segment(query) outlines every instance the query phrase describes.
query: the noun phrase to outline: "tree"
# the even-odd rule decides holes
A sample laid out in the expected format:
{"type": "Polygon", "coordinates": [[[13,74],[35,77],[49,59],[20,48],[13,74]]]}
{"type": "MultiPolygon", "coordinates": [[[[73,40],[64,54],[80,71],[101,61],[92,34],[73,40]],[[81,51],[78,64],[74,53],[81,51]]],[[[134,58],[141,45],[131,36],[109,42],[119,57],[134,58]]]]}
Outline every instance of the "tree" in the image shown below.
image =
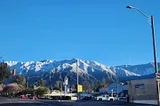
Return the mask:
{"type": "Polygon", "coordinates": [[[24,92],[21,93],[26,94],[30,94],[35,95],[35,92],[36,90],[32,88],[28,88],[22,91],[24,92]]]}
{"type": "Polygon", "coordinates": [[[43,95],[48,93],[49,91],[49,89],[45,87],[38,87],[40,88],[36,89],[36,91],[35,91],[38,96],[43,96],[43,95]]]}
{"type": "Polygon", "coordinates": [[[4,80],[8,79],[9,78],[11,74],[9,68],[8,69],[7,63],[0,63],[0,84],[2,84],[4,80]]]}
{"type": "Polygon", "coordinates": [[[13,82],[24,86],[26,85],[26,78],[21,75],[15,75],[13,78],[13,82]]]}
{"type": "Polygon", "coordinates": [[[10,83],[12,84],[8,84],[7,87],[6,85],[3,91],[10,94],[14,95],[18,93],[23,91],[24,89],[25,88],[21,85],[16,84],[18,83],[10,83]]]}

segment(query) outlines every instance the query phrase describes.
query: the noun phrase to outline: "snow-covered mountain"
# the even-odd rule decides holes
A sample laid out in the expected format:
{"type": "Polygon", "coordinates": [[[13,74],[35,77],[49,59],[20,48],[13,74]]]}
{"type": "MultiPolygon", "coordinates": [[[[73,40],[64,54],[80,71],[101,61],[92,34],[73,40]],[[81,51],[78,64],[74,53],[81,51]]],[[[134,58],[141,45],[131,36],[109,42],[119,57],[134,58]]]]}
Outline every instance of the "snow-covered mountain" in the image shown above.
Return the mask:
{"type": "Polygon", "coordinates": [[[72,59],[68,60],[63,60],[59,61],[55,60],[47,60],[39,61],[33,62],[35,61],[27,62],[8,61],[6,62],[12,71],[12,69],[16,69],[16,74],[21,74],[25,76],[29,76],[31,78],[43,77],[44,79],[48,80],[52,79],[53,81],[60,80],[60,76],[64,77],[65,76],[71,77],[70,78],[73,83],[77,82],[76,81],[76,76],[77,70],[80,77],[80,81],[84,81],[87,80],[94,83],[94,81],[96,81],[101,80],[105,78],[107,80],[112,82],[116,80],[118,77],[121,78],[133,76],[141,76],[148,75],[154,73],[154,64],[152,63],[145,64],[139,65],[133,65],[113,66],[106,66],[95,61],[86,61],[78,59],[72,59]]]}
{"type": "MultiPolygon", "coordinates": [[[[60,80],[60,76],[61,74],[63,78],[66,76],[70,77],[71,80],[72,78],[73,83],[76,82],[76,74],[78,69],[78,74],[80,78],[80,82],[86,81],[86,80],[93,83],[96,81],[101,80],[105,78],[107,80],[111,82],[115,81],[117,78],[116,74],[108,67],[99,63],[95,61],[85,61],[78,59],[72,59],[70,60],[63,60],[59,61],[55,60],[47,60],[32,62],[34,61],[28,62],[24,62],[8,61],[6,62],[10,68],[11,70],[16,69],[16,74],[20,74],[25,76],[29,76],[31,78],[43,77],[46,80],[50,80],[51,77],[52,81],[60,80]]],[[[55,83],[54,81],[53,83],[55,83]]]]}
{"type": "Polygon", "coordinates": [[[110,68],[118,77],[123,78],[121,77],[125,78],[124,77],[136,76],[140,76],[142,75],[135,72],[131,72],[131,71],[126,69],[122,67],[112,67],[114,66],[110,67],[110,68]]]}
{"type": "MultiPolygon", "coordinates": [[[[133,65],[124,65],[120,66],[110,67],[110,68],[114,73],[120,77],[124,77],[122,78],[129,76],[144,76],[149,75],[155,73],[154,64],[153,62],[145,64],[133,65]]],[[[160,63],[159,62],[158,67],[160,67],[160,63]]]]}

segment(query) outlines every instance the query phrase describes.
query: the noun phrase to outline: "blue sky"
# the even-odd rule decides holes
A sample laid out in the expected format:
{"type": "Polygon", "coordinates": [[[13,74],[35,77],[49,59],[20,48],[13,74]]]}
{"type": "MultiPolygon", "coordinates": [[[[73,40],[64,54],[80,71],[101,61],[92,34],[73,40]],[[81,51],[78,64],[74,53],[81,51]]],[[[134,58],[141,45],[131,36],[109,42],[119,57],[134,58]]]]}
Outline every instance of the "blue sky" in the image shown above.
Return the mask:
{"type": "Polygon", "coordinates": [[[149,25],[148,20],[135,10],[125,9],[126,5],[132,5],[139,8],[149,15],[154,15],[155,19],[155,26],[157,41],[157,49],[158,61],[160,58],[160,19],[159,8],[160,0],[154,0],[154,2],[150,0],[13,0],[1,0],[0,3],[0,55],[7,61],[9,60],[14,61],[36,61],[40,60],[49,59],[61,60],[66,59],[79,58],[85,60],[95,60],[106,65],[138,64],[152,62],[153,60],[153,52],[151,30],[150,23],[149,25]]]}

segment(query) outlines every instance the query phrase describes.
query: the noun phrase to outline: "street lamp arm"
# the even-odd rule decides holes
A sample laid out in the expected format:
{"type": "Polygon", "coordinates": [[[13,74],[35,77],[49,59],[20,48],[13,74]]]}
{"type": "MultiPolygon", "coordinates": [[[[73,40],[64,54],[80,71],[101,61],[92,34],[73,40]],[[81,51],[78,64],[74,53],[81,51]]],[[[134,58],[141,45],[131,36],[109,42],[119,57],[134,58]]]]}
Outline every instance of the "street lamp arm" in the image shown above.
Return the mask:
{"type": "Polygon", "coordinates": [[[151,17],[147,15],[139,9],[134,7],[133,9],[136,9],[138,11],[144,16],[148,18],[149,18],[151,17]]]}
{"type": "Polygon", "coordinates": [[[138,11],[144,16],[148,18],[149,18],[151,17],[147,15],[139,9],[135,7],[131,6],[126,6],[126,8],[133,9],[137,10],[138,11]]]}

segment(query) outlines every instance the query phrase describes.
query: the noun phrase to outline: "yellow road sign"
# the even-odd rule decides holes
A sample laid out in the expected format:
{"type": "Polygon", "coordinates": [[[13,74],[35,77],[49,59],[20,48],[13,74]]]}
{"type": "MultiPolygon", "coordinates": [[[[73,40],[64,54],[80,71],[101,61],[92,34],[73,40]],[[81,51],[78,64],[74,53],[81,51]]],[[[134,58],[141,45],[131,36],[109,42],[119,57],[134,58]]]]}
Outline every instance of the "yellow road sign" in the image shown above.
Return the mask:
{"type": "Polygon", "coordinates": [[[78,85],[77,89],[78,87],[78,92],[82,92],[83,90],[83,86],[82,85],[78,85]]]}

